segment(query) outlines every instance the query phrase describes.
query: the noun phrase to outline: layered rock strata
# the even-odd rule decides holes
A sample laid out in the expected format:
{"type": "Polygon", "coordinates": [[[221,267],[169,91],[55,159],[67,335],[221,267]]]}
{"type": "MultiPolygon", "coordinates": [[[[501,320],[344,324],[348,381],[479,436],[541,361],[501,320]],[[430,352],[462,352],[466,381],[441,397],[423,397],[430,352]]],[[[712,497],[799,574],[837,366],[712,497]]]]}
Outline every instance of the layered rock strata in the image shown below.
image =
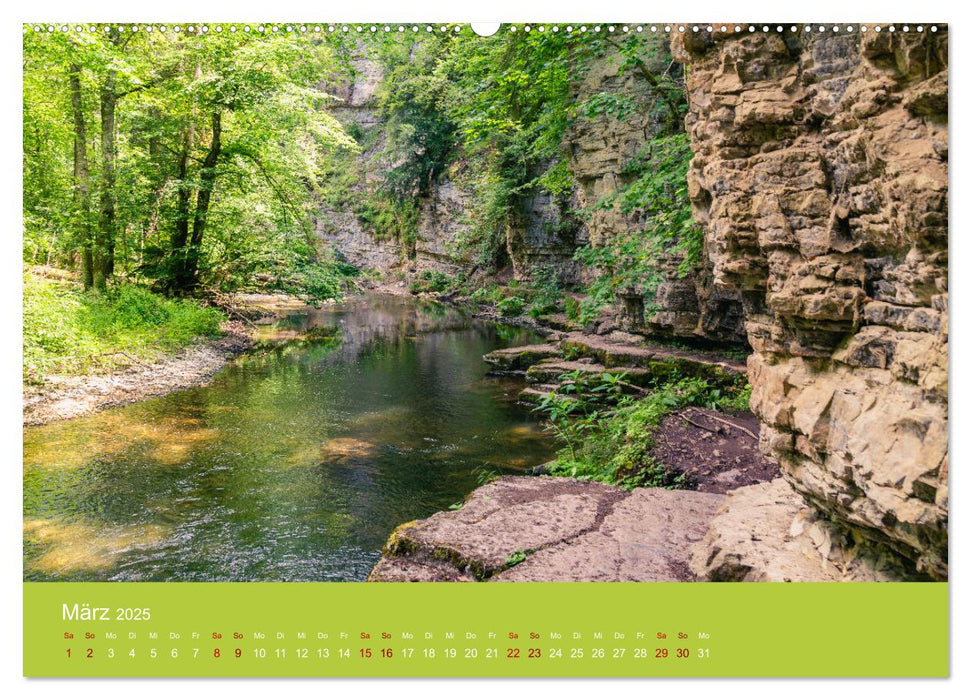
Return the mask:
{"type": "Polygon", "coordinates": [[[688,66],[689,111],[686,122],[695,156],[688,177],[695,217],[704,225],[715,285],[739,291],[745,302],[745,331],[755,352],[749,361],[753,409],[762,420],[762,447],[780,461],[786,481],[851,540],[886,547],[915,564],[918,572],[937,579],[947,578],[948,468],[948,300],[947,31],[842,33],[715,31],[675,33],[671,53],[688,66]]]}
{"type": "MultiPolygon", "coordinates": [[[[617,53],[609,53],[593,62],[575,87],[575,102],[579,105],[603,95],[620,96],[638,108],[628,114],[606,113],[574,120],[567,132],[564,145],[570,154],[569,168],[578,185],[574,206],[589,211],[577,236],[578,243],[588,242],[594,247],[610,245],[611,241],[638,233],[644,226],[644,214],[639,211],[624,213],[618,204],[608,207],[598,206],[629,184],[634,176],[628,171],[630,163],[648,147],[653,139],[667,128],[665,110],[651,109],[657,99],[648,82],[626,64],[626,58],[617,53]]],[[[744,344],[741,298],[739,291],[714,284],[708,261],[684,276],[678,270],[681,258],[672,256],[661,264],[664,274],[652,300],[656,310],[644,317],[644,290],[633,289],[619,296],[617,302],[619,316],[627,329],[667,336],[744,344]]],[[[669,58],[658,41],[646,61],[647,69],[659,75],[670,69],[669,58]]],[[[596,272],[585,270],[586,282],[596,272]]]]}
{"type": "Polygon", "coordinates": [[[913,564],[886,548],[870,548],[866,542],[847,542],[841,529],[822,516],[799,495],[784,478],[743,487],[730,492],[711,522],[704,538],[690,546],[689,568],[696,579],[706,581],[794,582],[921,580],[921,576],[913,574],[913,564]]]}

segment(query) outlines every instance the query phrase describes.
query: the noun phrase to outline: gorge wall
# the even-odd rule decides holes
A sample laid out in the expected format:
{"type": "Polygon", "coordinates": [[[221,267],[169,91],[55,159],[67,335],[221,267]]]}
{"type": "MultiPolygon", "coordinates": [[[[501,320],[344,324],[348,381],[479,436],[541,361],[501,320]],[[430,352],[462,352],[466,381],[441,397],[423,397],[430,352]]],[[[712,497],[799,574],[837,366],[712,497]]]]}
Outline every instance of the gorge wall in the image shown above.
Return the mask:
{"type": "Polygon", "coordinates": [[[690,194],[696,217],[704,226],[714,286],[736,291],[744,302],[745,330],[754,352],[749,361],[753,409],[762,420],[762,448],[780,461],[785,478],[818,512],[841,527],[849,540],[887,548],[915,563],[918,571],[937,580],[947,578],[948,468],[948,232],[947,31],[842,33],[725,33],[716,30],[674,34],[671,44],[674,58],[688,65],[689,112],[686,123],[695,155],[689,173],[690,194]]]}
{"type": "Polygon", "coordinates": [[[386,124],[380,112],[378,94],[384,75],[382,64],[361,54],[352,58],[344,71],[334,75],[321,88],[340,102],[330,110],[348,132],[354,135],[361,147],[360,154],[337,154],[334,158],[326,187],[333,194],[321,203],[315,222],[316,236],[333,245],[353,266],[384,272],[403,269],[413,272],[429,269],[452,273],[468,263],[457,242],[466,230],[465,217],[469,196],[448,177],[439,178],[433,185],[430,196],[421,198],[418,208],[418,220],[414,241],[405,241],[378,230],[370,220],[370,213],[364,205],[373,197],[385,173],[396,165],[386,151],[387,141],[386,124]]]}
{"type": "MultiPolygon", "coordinates": [[[[625,167],[650,144],[651,140],[664,131],[665,111],[650,109],[656,99],[648,82],[634,70],[624,68],[620,56],[610,54],[592,62],[582,79],[575,85],[575,101],[580,104],[599,94],[620,95],[630,99],[639,109],[621,118],[609,113],[574,120],[566,134],[565,148],[570,154],[569,168],[577,184],[574,206],[590,212],[578,234],[578,240],[600,246],[644,227],[644,215],[638,212],[623,213],[618,202],[608,209],[596,205],[629,183],[632,178],[625,167]]],[[[680,257],[672,255],[664,263],[666,274],[654,293],[653,303],[657,310],[643,318],[644,290],[632,290],[618,299],[617,311],[633,330],[674,337],[740,343],[745,343],[740,292],[713,282],[711,261],[704,255],[701,265],[684,276],[678,273],[680,257]]],[[[659,76],[672,68],[667,51],[655,51],[652,57],[644,59],[648,70],[659,76]]]]}
{"type": "MultiPolygon", "coordinates": [[[[623,70],[621,56],[612,53],[591,60],[572,88],[576,106],[599,94],[621,95],[639,107],[621,118],[607,113],[573,118],[562,141],[562,155],[575,185],[572,195],[558,199],[538,187],[520,197],[517,211],[504,235],[513,275],[522,281],[530,278],[538,266],[552,267],[561,281],[569,285],[589,282],[593,272],[573,260],[575,250],[588,242],[595,246],[643,228],[643,214],[622,214],[619,205],[604,208],[597,205],[631,181],[624,168],[664,127],[650,111],[654,99],[649,84],[633,70],[623,70]]],[[[460,244],[470,231],[469,215],[474,193],[464,181],[460,159],[449,173],[433,182],[430,194],[419,201],[416,239],[412,245],[377,232],[357,207],[376,189],[382,174],[395,165],[386,154],[387,137],[378,104],[383,75],[381,64],[362,55],[351,60],[349,67],[322,87],[341,101],[331,111],[360,142],[362,153],[343,156],[335,166],[332,181],[345,180],[344,195],[322,203],[316,222],[317,236],[335,246],[353,265],[385,272],[398,271],[408,274],[430,269],[450,273],[475,267],[474,256],[460,244]]],[[[670,337],[745,344],[740,292],[716,283],[709,260],[686,276],[678,273],[679,258],[672,256],[665,264],[666,274],[653,299],[657,310],[644,315],[644,290],[629,290],[608,313],[617,314],[627,329],[670,337]]],[[[661,37],[657,37],[649,68],[661,73],[672,65],[661,37]]]]}

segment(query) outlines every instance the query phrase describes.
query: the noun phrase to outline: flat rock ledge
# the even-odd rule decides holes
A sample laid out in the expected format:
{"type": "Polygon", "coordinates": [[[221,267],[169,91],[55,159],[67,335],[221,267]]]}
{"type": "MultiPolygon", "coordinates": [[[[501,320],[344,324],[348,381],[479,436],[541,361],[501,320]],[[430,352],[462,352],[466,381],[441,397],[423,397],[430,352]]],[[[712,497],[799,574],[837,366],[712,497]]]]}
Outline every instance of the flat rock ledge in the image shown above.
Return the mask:
{"type": "Polygon", "coordinates": [[[706,535],[690,547],[689,565],[693,579],[705,581],[822,582],[833,581],[892,581],[925,580],[924,576],[917,574],[912,564],[885,551],[869,549],[864,538],[855,538],[852,532],[836,528],[809,506],[783,477],[768,481],[728,491],[726,500],[712,520],[706,535]]]}
{"type": "Polygon", "coordinates": [[[704,537],[725,495],[649,488],[627,491],[603,484],[558,477],[532,477],[506,476],[472,492],[461,508],[402,525],[389,538],[382,557],[369,576],[369,581],[684,581],[693,579],[688,563],[690,546],[704,537]]]}
{"type": "Polygon", "coordinates": [[[532,365],[546,359],[558,357],[560,352],[558,346],[547,344],[530,345],[496,349],[483,356],[484,361],[493,366],[493,373],[519,373],[524,372],[532,365]]]}

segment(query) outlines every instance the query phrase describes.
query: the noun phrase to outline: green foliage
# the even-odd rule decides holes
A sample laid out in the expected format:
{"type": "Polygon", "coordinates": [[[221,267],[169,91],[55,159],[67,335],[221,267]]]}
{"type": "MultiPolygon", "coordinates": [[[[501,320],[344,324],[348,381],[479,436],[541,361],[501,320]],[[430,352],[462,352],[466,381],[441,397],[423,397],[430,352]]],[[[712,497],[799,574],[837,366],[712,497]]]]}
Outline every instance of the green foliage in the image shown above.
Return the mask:
{"type": "Polygon", "coordinates": [[[453,42],[441,57],[438,70],[450,76],[456,86],[447,109],[462,144],[461,154],[467,164],[467,188],[476,193],[469,214],[469,234],[462,243],[481,268],[500,268],[508,262],[506,246],[507,230],[523,216],[523,200],[540,187],[559,201],[568,199],[574,181],[561,154],[563,137],[571,118],[572,82],[582,76],[592,40],[575,33],[502,32],[492,37],[453,42]]]}
{"type": "Polygon", "coordinates": [[[568,319],[572,321],[578,321],[581,316],[581,304],[573,296],[566,296],[564,299],[564,311],[568,319]]]}
{"type": "Polygon", "coordinates": [[[453,285],[455,281],[442,271],[434,270],[425,270],[412,282],[409,289],[412,294],[427,293],[442,293],[450,289],[453,285]]]}
{"type": "Polygon", "coordinates": [[[473,475],[478,485],[483,486],[500,478],[501,474],[495,470],[484,467],[480,467],[473,470],[473,475]]]}
{"type": "Polygon", "coordinates": [[[664,261],[675,255],[679,260],[678,273],[683,276],[700,263],[703,246],[703,232],[693,219],[687,191],[687,170],[691,157],[690,143],[685,133],[652,139],[625,167],[622,174],[631,179],[628,183],[598,203],[596,208],[607,209],[615,208],[625,214],[637,214],[645,219],[644,228],[616,236],[599,246],[586,245],[575,252],[575,260],[601,273],[589,286],[577,320],[585,324],[594,319],[602,308],[613,301],[617,293],[638,293],[646,298],[645,310],[649,315],[654,309],[650,301],[667,272],[663,269],[664,261]]]}
{"type": "Polygon", "coordinates": [[[556,200],[564,201],[568,199],[572,193],[575,187],[575,181],[565,159],[559,159],[551,166],[536,180],[537,184],[541,187],[556,200]]]}
{"type": "Polygon", "coordinates": [[[37,379],[52,371],[76,373],[127,363],[131,358],[156,359],[162,354],[183,347],[198,338],[216,336],[224,316],[217,309],[202,306],[195,301],[168,299],[137,285],[123,284],[111,287],[103,294],[82,291],[74,285],[50,281],[26,272],[24,276],[24,301],[23,366],[25,378],[37,379]]]}
{"type": "Polygon", "coordinates": [[[80,268],[85,246],[107,259],[116,276],[156,280],[156,287],[184,294],[196,286],[225,288],[251,276],[253,266],[287,264],[296,274],[319,261],[313,242],[315,199],[341,153],[354,153],[359,147],[329,112],[334,100],[317,87],[337,63],[333,47],[306,35],[251,32],[163,33],[101,31],[24,34],[24,261],[80,268]],[[75,177],[75,145],[79,132],[78,117],[85,134],[80,152],[86,155],[88,175],[75,177]],[[79,86],[77,114],[70,80],[76,76],[79,86]],[[102,133],[116,133],[113,146],[101,142],[102,133]],[[114,115],[113,128],[103,131],[105,114],[114,115]],[[112,95],[114,110],[105,111],[105,95],[112,95]]]}
{"type": "Polygon", "coordinates": [[[503,285],[494,282],[474,285],[474,289],[467,291],[474,284],[468,279],[454,280],[450,287],[460,293],[467,293],[471,302],[480,305],[491,305],[503,316],[514,316],[526,313],[535,318],[558,310],[562,304],[564,293],[555,265],[535,265],[529,281],[521,282],[514,279],[503,285]]]}
{"type": "Polygon", "coordinates": [[[593,119],[602,115],[609,115],[621,121],[625,120],[639,109],[635,100],[630,95],[602,92],[594,95],[578,105],[577,110],[579,114],[589,119],[593,119]]]}
{"type": "Polygon", "coordinates": [[[359,271],[346,263],[330,261],[325,263],[305,262],[287,271],[287,276],[278,278],[270,288],[299,297],[314,305],[318,305],[325,301],[341,298],[345,292],[348,280],[359,275],[359,271]]]}
{"type": "Polygon", "coordinates": [[[515,203],[516,187],[514,181],[504,176],[502,172],[486,166],[477,178],[472,180],[471,187],[477,194],[473,202],[469,217],[469,229],[460,240],[461,249],[470,253],[477,266],[487,269],[501,268],[508,260],[506,243],[507,229],[515,212],[515,203]]]}
{"type": "Polygon", "coordinates": [[[521,563],[526,560],[528,556],[528,552],[523,550],[518,550],[515,552],[506,559],[506,566],[509,567],[515,566],[521,563]]]}
{"type": "Polygon", "coordinates": [[[522,296],[510,296],[499,301],[496,307],[498,312],[503,316],[515,316],[521,314],[524,310],[526,303],[522,296]]]}
{"type": "Polygon", "coordinates": [[[503,289],[498,283],[489,283],[474,290],[469,298],[473,303],[482,304],[497,304],[504,298],[503,289]]]}
{"type": "Polygon", "coordinates": [[[681,488],[689,485],[685,475],[671,472],[650,455],[656,429],[664,417],[689,405],[724,410],[746,408],[751,394],[751,387],[732,386],[725,390],[701,378],[675,378],[657,387],[642,399],[624,395],[624,375],[607,374],[585,379],[578,372],[560,377],[564,384],[560,391],[543,397],[535,410],[547,419],[549,428],[565,446],[549,469],[551,474],[614,484],[627,488],[646,486],[681,488]]]}
{"type": "Polygon", "coordinates": [[[418,220],[418,206],[416,201],[404,199],[400,200],[389,197],[377,192],[354,201],[354,210],[359,222],[377,240],[394,240],[400,242],[403,253],[408,253],[416,240],[418,220]]]}
{"type": "Polygon", "coordinates": [[[563,297],[563,292],[555,267],[551,265],[536,265],[533,269],[528,289],[529,303],[529,314],[535,318],[556,311],[559,307],[563,297]]]}
{"type": "Polygon", "coordinates": [[[449,113],[449,107],[456,101],[458,88],[442,65],[442,59],[454,40],[452,36],[434,36],[423,41],[385,44],[383,53],[386,70],[379,97],[382,113],[387,121],[388,152],[395,164],[384,176],[384,189],[401,201],[428,194],[436,177],[445,171],[452,153],[456,125],[449,113]]]}

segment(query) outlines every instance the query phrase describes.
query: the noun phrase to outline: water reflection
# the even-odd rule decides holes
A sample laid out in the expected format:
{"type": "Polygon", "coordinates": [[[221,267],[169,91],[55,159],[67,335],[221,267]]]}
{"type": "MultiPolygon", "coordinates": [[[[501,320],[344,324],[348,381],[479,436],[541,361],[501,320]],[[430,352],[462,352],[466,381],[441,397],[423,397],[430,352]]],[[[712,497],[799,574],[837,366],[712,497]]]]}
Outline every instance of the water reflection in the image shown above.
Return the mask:
{"type": "Polygon", "coordinates": [[[371,297],[317,311],[295,314],[260,331],[265,348],[230,365],[208,386],[66,422],[24,429],[24,508],[25,578],[33,580],[363,580],[377,558],[384,540],[396,525],[448,507],[477,486],[476,470],[513,472],[548,459],[552,450],[538,423],[513,402],[519,387],[509,381],[486,378],[481,355],[493,348],[535,340],[526,333],[475,322],[450,308],[393,297],[371,297]]]}

